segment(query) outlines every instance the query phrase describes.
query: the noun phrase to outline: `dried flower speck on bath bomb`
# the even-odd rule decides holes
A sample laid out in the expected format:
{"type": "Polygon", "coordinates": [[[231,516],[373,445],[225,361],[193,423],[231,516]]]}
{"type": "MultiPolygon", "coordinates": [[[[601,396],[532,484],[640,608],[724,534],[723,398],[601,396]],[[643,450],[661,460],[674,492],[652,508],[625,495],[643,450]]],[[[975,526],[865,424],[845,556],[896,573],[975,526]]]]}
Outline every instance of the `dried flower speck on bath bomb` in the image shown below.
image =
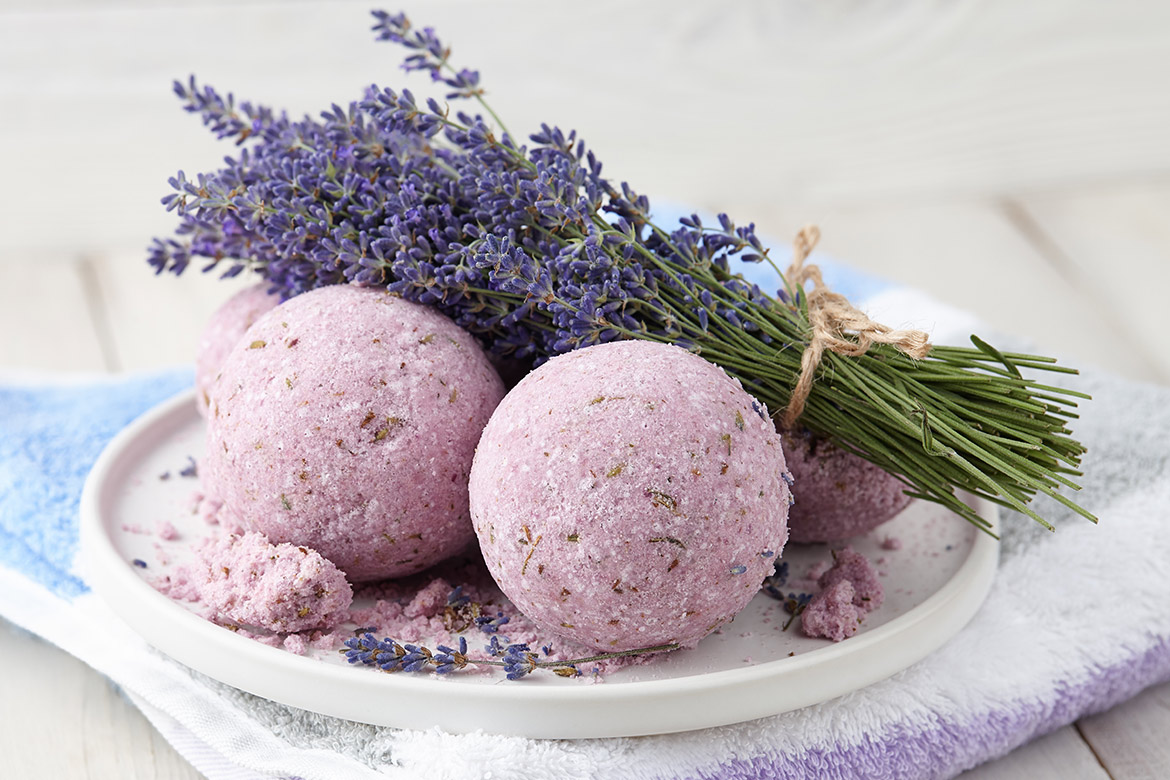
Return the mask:
{"type": "Polygon", "coordinates": [[[195,379],[197,407],[201,414],[206,415],[209,390],[231,350],[247,330],[259,317],[279,304],[279,296],[268,292],[270,284],[263,282],[247,288],[230,297],[209,319],[201,335],[195,359],[195,379]]]}
{"type": "Polygon", "coordinates": [[[781,441],[764,409],[718,367],[682,349],[648,342],[626,341],[590,347],[555,358],[528,375],[501,403],[485,429],[476,454],[470,485],[472,518],[488,568],[506,595],[529,618],[553,632],[607,652],[675,642],[691,647],[751,601],[785,544],[789,498],[781,441]]]}
{"type": "Polygon", "coordinates": [[[500,379],[473,337],[433,309],[407,302],[383,290],[337,285],[311,291],[290,300],[259,319],[233,349],[211,391],[204,470],[208,487],[248,529],[263,532],[273,541],[307,546],[320,552],[356,583],[406,575],[423,569],[463,549],[474,538],[468,512],[467,481],[476,442],[487,419],[504,393],[500,379]]]}

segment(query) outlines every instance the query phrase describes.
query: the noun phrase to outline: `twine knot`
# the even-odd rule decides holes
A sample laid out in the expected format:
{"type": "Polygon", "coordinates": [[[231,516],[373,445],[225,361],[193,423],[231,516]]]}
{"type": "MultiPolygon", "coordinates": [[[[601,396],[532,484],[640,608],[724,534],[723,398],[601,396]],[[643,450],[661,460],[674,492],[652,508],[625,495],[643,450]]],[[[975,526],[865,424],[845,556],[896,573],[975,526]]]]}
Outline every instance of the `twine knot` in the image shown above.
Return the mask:
{"type": "Polygon", "coordinates": [[[785,276],[791,289],[804,295],[807,302],[808,319],[813,331],[801,360],[801,372],[783,416],[783,425],[790,429],[802,413],[814,382],[814,376],[826,349],[844,356],[859,356],[865,354],[874,343],[890,344],[913,359],[925,359],[931,348],[927,333],[917,330],[896,330],[874,321],[855,307],[842,295],[832,291],[824,284],[819,267],[814,264],[805,265],[805,261],[812,252],[820,237],[819,228],[811,225],[802,228],[795,238],[793,260],[785,276]],[[804,289],[809,279],[814,283],[811,290],[804,289]]]}

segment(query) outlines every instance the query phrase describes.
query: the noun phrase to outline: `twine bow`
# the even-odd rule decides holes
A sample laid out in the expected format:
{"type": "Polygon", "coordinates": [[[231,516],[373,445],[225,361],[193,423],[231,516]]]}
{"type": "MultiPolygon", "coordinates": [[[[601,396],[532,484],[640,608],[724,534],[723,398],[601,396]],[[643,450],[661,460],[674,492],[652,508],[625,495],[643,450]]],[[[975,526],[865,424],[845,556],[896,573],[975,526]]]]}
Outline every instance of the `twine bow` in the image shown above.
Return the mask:
{"type": "Polygon", "coordinates": [[[804,265],[820,237],[819,228],[811,225],[803,228],[795,238],[793,260],[785,276],[791,290],[802,292],[807,300],[808,319],[813,332],[801,359],[801,373],[783,415],[783,425],[790,429],[802,413],[814,382],[814,376],[826,349],[844,356],[859,356],[865,354],[874,343],[890,344],[913,359],[924,359],[931,349],[927,333],[917,330],[896,330],[872,320],[854,306],[842,295],[832,291],[824,284],[819,267],[814,264],[804,265]],[[810,279],[814,287],[807,291],[803,288],[810,279]]]}

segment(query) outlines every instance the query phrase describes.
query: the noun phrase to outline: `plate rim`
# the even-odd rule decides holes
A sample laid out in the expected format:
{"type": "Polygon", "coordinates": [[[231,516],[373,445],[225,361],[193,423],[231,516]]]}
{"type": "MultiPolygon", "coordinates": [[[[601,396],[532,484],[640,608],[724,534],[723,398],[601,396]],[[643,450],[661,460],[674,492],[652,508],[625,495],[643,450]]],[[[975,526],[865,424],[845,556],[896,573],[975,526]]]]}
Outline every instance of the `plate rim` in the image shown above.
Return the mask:
{"type": "MultiPolygon", "coordinates": [[[[116,549],[104,519],[103,501],[119,468],[136,459],[134,446],[168,426],[176,429],[195,409],[195,391],[191,387],[144,412],[108,442],[86,478],[80,504],[80,563],[87,583],[133,631],[156,649],[194,670],[263,698],[328,715],[383,726],[415,728],[437,727],[457,733],[475,731],[538,738],[587,738],[661,734],[722,725],[773,715],[829,700],[887,678],[932,653],[966,625],[984,602],[998,569],[999,540],[979,531],[966,559],[946,583],[916,607],[886,623],[842,642],[795,656],[736,668],[671,678],[563,686],[540,686],[523,684],[453,685],[435,676],[364,674],[346,666],[326,664],[228,632],[178,605],[142,579],[116,549]],[[493,708],[488,716],[467,717],[454,705],[473,712],[493,708]],[[290,690],[286,676],[290,674],[309,684],[290,690]],[[849,663],[860,654],[868,663],[849,663]],[[812,669],[814,682],[801,678],[812,669]],[[751,694],[732,705],[738,694],[751,694]],[[395,706],[384,707],[386,695],[395,706]],[[777,707],[776,694],[786,703],[777,707]]],[[[1000,513],[991,501],[967,495],[968,501],[997,533],[1000,513]]]]}

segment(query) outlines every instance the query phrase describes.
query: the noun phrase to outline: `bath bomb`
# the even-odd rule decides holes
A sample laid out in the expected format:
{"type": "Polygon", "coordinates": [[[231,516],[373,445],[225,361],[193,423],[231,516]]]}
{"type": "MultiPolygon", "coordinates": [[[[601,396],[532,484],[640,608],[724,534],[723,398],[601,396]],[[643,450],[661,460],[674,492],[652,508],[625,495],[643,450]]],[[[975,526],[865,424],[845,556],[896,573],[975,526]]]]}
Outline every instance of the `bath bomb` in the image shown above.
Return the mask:
{"type": "Polygon", "coordinates": [[[898,514],[912,500],[904,492],[906,486],[896,478],[870,462],[835,446],[825,439],[805,430],[782,433],[788,467],[795,481],[793,488],[795,499],[789,518],[790,541],[799,543],[830,542],[843,540],[865,533],[898,514]]]}
{"type": "Polygon", "coordinates": [[[781,440],[762,406],[720,368],[678,347],[639,341],[624,341],[589,347],[553,359],[526,376],[493,413],[477,449],[470,482],[471,514],[486,564],[503,592],[525,616],[549,631],[606,652],[675,643],[690,647],[735,615],[750,601],[772,569],[786,541],[789,498],[781,440]]]}
{"type": "Polygon", "coordinates": [[[196,401],[200,414],[206,416],[208,401],[208,391],[231,349],[240,339],[248,328],[262,315],[280,303],[279,296],[268,293],[268,283],[261,283],[242,290],[231,297],[212,315],[201,334],[195,360],[196,401]]]}
{"type": "Polygon", "coordinates": [[[474,539],[468,512],[467,481],[476,442],[493,409],[503,396],[502,383],[474,338],[434,309],[407,302],[383,290],[338,285],[320,288],[292,299],[259,318],[231,352],[211,389],[204,466],[205,486],[246,529],[264,533],[271,541],[311,547],[337,566],[355,583],[415,573],[459,551],[474,539]]]}

